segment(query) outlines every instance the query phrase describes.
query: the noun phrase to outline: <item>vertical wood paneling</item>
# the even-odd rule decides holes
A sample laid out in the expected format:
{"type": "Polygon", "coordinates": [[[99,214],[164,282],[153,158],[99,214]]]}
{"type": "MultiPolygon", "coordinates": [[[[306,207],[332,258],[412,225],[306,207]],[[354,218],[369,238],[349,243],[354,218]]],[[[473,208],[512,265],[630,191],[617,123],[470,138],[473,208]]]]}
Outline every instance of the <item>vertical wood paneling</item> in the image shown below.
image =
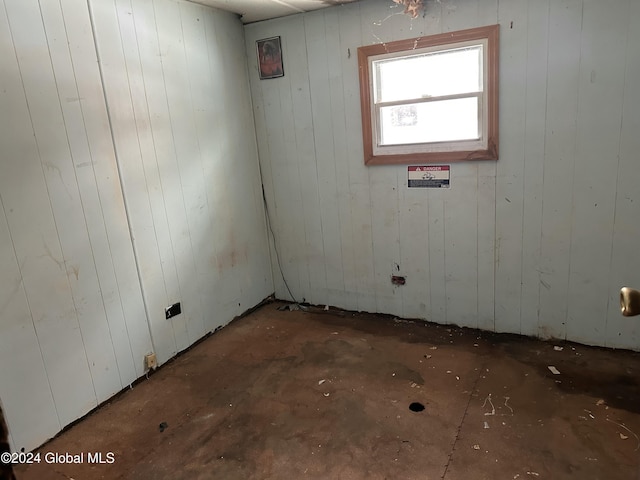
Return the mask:
{"type": "MultiPolygon", "coordinates": [[[[296,141],[298,149],[299,183],[303,189],[302,200],[305,237],[305,257],[301,260],[307,264],[309,279],[309,291],[302,297],[313,303],[322,302],[326,288],[326,277],[325,260],[317,177],[318,173],[315,147],[310,80],[308,67],[309,61],[306,39],[306,19],[301,18],[304,42],[296,42],[293,52],[297,63],[292,62],[290,73],[293,83],[296,87],[293,92],[293,115],[296,133],[296,141]]],[[[286,192],[280,191],[277,193],[286,197],[286,192]]]]}
{"type": "MultiPolygon", "coordinates": [[[[310,54],[314,53],[312,47],[309,51],[309,44],[313,45],[313,38],[309,39],[309,35],[314,35],[313,20],[314,16],[302,18],[305,40],[295,47],[296,57],[301,62],[299,73],[292,62],[292,81],[298,88],[294,91],[293,104],[293,112],[297,138],[300,184],[304,185],[303,198],[303,209],[305,222],[306,258],[309,274],[310,290],[304,297],[312,303],[320,303],[326,296],[327,282],[325,262],[324,240],[322,226],[322,216],[320,203],[318,177],[318,161],[315,140],[315,127],[313,113],[312,83],[309,77],[309,67],[314,63],[315,59],[311,60],[310,54]]],[[[279,195],[286,197],[286,193],[280,190],[279,195]]]]}
{"type": "MultiPolygon", "coordinates": [[[[307,248],[303,202],[303,195],[300,191],[297,204],[287,197],[286,189],[281,186],[290,182],[297,184],[301,181],[297,166],[291,168],[289,163],[294,162],[295,157],[290,155],[290,147],[296,145],[297,134],[294,119],[294,104],[291,92],[295,89],[294,79],[289,74],[282,78],[265,80],[260,83],[261,90],[274,100],[264,104],[264,116],[270,119],[266,124],[268,143],[268,176],[272,186],[270,194],[274,197],[274,206],[270,211],[274,229],[278,234],[276,239],[279,258],[279,267],[276,261],[276,268],[282,267],[284,277],[296,301],[301,299],[301,283],[309,284],[308,266],[305,261],[302,272],[300,261],[306,257],[305,253],[307,248]],[[282,251],[291,251],[293,255],[282,256],[282,251]]],[[[306,66],[306,52],[303,45],[298,45],[298,49],[289,44],[290,36],[285,29],[281,36],[281,41],[289,48],[283,59],[287,73],[306,66]]],[[[302,34],[304,27],[301,19],[296,24],[289,27],[302,34]]],[[[255,42],[247,42],[253,45],[248,58],[257,56],[255,42]]],[[[289,297],[283,282],[281,287],[289,297]]]]}
{"type": "MultiPolygon", "coordinates": [[[[492,161],[478,162],[478,177],[477,220],[478,224],[477,237],[477,258],[478,278],[477,291],[478,327],[484,329],[495,330],[495,276],[496,268],[495,259],[496,199],[496,178],[497,162],[492,161]]],[[[479,0],[476,5],[476,11],[474,15],[479,26],[498,24],[499,0],[479,0]]]]}
{"type": "Polygon", "coordinates": [[[527,38],[526,65],[525,132],[524,146],[525,150],[523,180],[523,232],[522,255],[522,291],[520,328],[522,333],[528,335],[536,335],[538,331],[538,307],[541,287],[538,267],[540,262],[543,190],[546,103],[540,100],[547,96],[547,69],[549,18],[549,1],[529,2],[527,6],[527,38]]]}
{"type": "MultiPolygon", "coordinates": [[[[334,180],[329,179],[329,184],[335,186],[335,194],[338,205],[338,220],[339,229],[337,233],[340,239],[341,252],[341,263],[338,267],[342,276],[342,292],[336,292],[332,285],[331,291],[334,296],[333,303],[337,305],[342,304],[348,309],[357,310],[357,287],[355,279],[355,265],[354,252],[356,246],[353,239],[352,224],[353,220],[351,206],[348,148],[350,140],[346,126],[346,111],[344,95],[344,73],[342,67],[343,63],[350,61],[351,46],[345,46],[343,35],[340,24],[340,16],[338,10],[330,9],[325,12],[325,27],[328,45],[327,58],[327,67],[329,74],[329,84],[331,100],[331,118],[337,119],[332,123],[334,180]]],[[[337,269],[334,263],[333,270],[337,269]]]]}
{"type": "Polygon", "coordinates": [[[611,55],[626,44],[627,30],[623,27],[629,11],[629,1],[619,1],[615,9],[594,0],[584,0],[578,88],[578,114],[576,138],[576,158],[573,175],[574,179],[570,268],[570,275],[568,292],[567,337],[586,343],[597,342],[605,336],[607,312],[609,300],[609,279],[618,169],[621,119],[625,69],[625,55],[611,55]]]}
{"type": "MultiPolygon", "coordinates": [[[[319,208],[315,145],[309,80],[306,42],[298,40],[306,37],[304,19],[298,16],[296,21],[287,23],[277,32],[283,44],[284,77],[260,81],[258,76],[255,41],[277,34],[263,34],[259,27],[255,35],[246,39],[252,88],[261,92],[267,100],[262,103],[263,117],[258,113],[256,119],[258,138],[264,127],[266,138],[260,153],[267,152],[263,166],[265,189],[268,201],[273,200],[269,208],[276,238],[276,246],[284,275],[297,301],[314,301],[312,295],[326,288],[326,273],[322,241],[321,216],[319,208]],[[287,188],[289,184],[301,186],[293,196],[287,188]],[[259,125],[259,118],[264,118],[264,125],[259,125]]],[[[282,298],[290,298],[282,281],[277,291],[282,298]]],[[[274,277],[281,276],[274,250],[274,277]]],[[[259,113],[260,103],[254,102],[259,113]]]]}
{"type": "MultiPolygon", "coordinates": [[[[197,224],[200,228],[200,235],[196,236],[193,243],[194,266],[197,273],[197,282],[186,288],[195,288],[200,297],[200,307],[190,330],[195,338],[190,343],[198,339],[205,333],[215,328],[215,322],[205,320],[205,312],[214,311],[216,303],[212,293],[216,291],[215,270],[210,262],[201,261],[205,259],[219,258],[221,246],[210,241],[216,226],[225,222],[212,211],[212,201],[214,186],[211,166],[213,158],[219,158],[220,153],[212,143],[209,130],[218,123],[215,113],[214,97],[208,93],[215,90],[210,77],[209,56],[204,25],[206,8],[183,2],[179,4],[186,63],[186,73],[188,78],[193,120],[191,142],[198,146],[196,167],[201,169],[197,224]],[[210,327],[205,329],[205,323],[210,327]]],[[[228,276],[235,276],[226,280],[238,287],[238,277],[237,270],[231,269],[228,276]]],[[[232,218],[239,217],[233,205],[229,213],[232,218]]],[[[216,211],[219,215],[223,211],[218,203],[216,211]]],[[[232,226],[232,234],[236,229],[232,226]]]]}
{"type": "MultiPolygon", "coordinates": [[[[372,292],[375,296],[376,311],[384,311],[397,315],[402,315],[402,296],[398,286],[391,284],[391,276],[406,273],[400,263],[400,233],[399,214],[400,210],[399,199],[398,168],[386,166],[374,169],[367,168],[369,188],[370,206],[369,215],[371,227],[373,274],[374,283],[372,292]]],[[[400,18],[392,13],[383,16],[381,11],[377,9],[361,9],[360,16],[362,32],[361,45],[365,45],[389,41],[393,38],[390,29],[398,27],[397,23],[400,18]]],[[[407,26],[406,21],[401,24],[407,26]]]]}
{"type": "MultiPolygon", "coordinates": [[[[89,14],[85,0],[61,0],[62,7],[82,116],[90,158],[75,164],[77,178],[85,207],[85,213],[94,258],[98,272],[102,297],[107,315],[122,385],[127,385],[143,374],[143,365],[139,358],[152,349],[151,342],[131,241],[108,121],[104,95],[101,82],[89,14]]],[[[79,135],[77,148],[82,148],[79,135]]]]}
{"type": "MultiPolygon", "coordinates": [[[[17,451],[22,445],[32,445],[44,442],[58,431],[60,427],[50,386],[48,382],[46,369],[31,314],[5,213],[5,209],[0,195],[0,243],[3,247],[0,251],[0,270],[2,274],[0,293],[0,309],[3,324],[0,340],[0,396],[4,413],[12,435],[12,450],[17,451]]],[[[0,11],[0,32],[5,32],[6,19],[3,7],[0,11]]],[[[0,52],[5,53],[6,39],[3,35],[0,39],[0,52]]],[[[6,132],[8,126],[0,119],[1,132],[6,132]]],[[[5,107],[4,94],[0,94],[0,107],[5,107]]],[[[6,139],[0,132],[0,140],[4,143],[6,139]]]]}
{"type": "MultiPolygon", "coordinates": [[[[306,53],[303,49],[303,45],[294,46],[296,35],[304,30],[304,25],[301,18],[300,21],[286,26],[282,31],[282,39],[284,52],[285,78],[279,79],[277,83],[280,98],[281,118],[284,141],[286,150],[283,156],[278,155],[277,136],[272,137],[276,142],[271,151],[276,153],[272,158],[273,164],[281,173],[275,175],[292,184],[303,185],[296,159],[298,145],[296,127],[294,119],[294,105],[293,92],[299,90],[293,76],[287,73],[298,68],[304,68],[306,60],[306,53]]],[[[278,237],[280,244],[280,252],[285,249],[291,251],[289,271],[285,273],[290,288],[294,289],[294,297],[299,300],[309,288],[310,277],[307,264],[304,260],[307,244],[302,191],[298,191],[293,197],[289,196],[287,190],[281,188],[279,182],[275,187],[279,200],[279,212],[282,222],[278,237]]],[[[254,43],[249,55],[256,56],[256,48],[254,43]]],[[[267,82],[260,82],[265,84],[265,88],[269,86],[267,82]]],[[[281,264],[286,258],[280,258],[281,264]]]]}
{"type": "Polygon", "coordinates": [[[371,216],[372,237],[373,247],[374,289],[377,311],[386,311],[398,315],[402,313],[402,297],[398,287],[391,283],[391,276],[404,273],[403,267],[400,263],[400,238],[398,188],[397,169],[389,167],[383,167],[369,172],[371,203],[371,210],[377,214],[371,216]]]}
{"type": "MultiPolygon", "coordinates": [[[[335,285],[337,291],[340,283],[344,289],[344,283],[341,276],[336,275],[336,268],[341,268],[341,250],[337,234],[339,229],[334,224],[338,217],[334,180],[335,174],[333,152],[333,138],[331,124],[325,121],[331,114],[331,100],[328,81],[329,75],[327,64],[327,39],[325,29],[324,12],[320,11],[306,17],[304,23],[306,42],[308,73],[310,92],[311,122],[313,130],[313,164],[316,176],[310,179],[316,184],[318,204],[324,206],[318,210],[319,237],[315,243],[319,251],[317,266],[323,289],[328,285],[335,285]],[[328,258],[323,253],[328,250],[332,252],[332,256],[328,258]],[[334,193],[330,193],[333,186],[334,193]]],[[[316,293],[330,299],[329,291],[316,293]]],[[[287,193],[281,192],[281,196],[287,193]]]]}
{"type": "Polygon", "coordinates": [[[157,32],[165,82],[166,99],[171,120],[171,129],[178,166],[185,212],[185,218],[182,224],[182,235],[188,239],[185,250],[177,259],[180,276],[183,280],[181,291],[184,315],[175,317],[174,329],[178,351],[185,349],[203,333],[202,305],[198,285],[198,268],[196,264],[194,249],[198,248],[207,224],[206,201],[202,173],[200,148],[196,134],[193,101],[186,57],[185,42],[181,20],[180,3],[175,1],[154,2],[157,32]]]}
{"type": "Polygon", "coordinates": [[[446,194],[437,190],[427,191],[427,206],[429,219],[427,245],[429,256],[430,292],[429,298],[430,304],[431,316],[429,320],[440,323],[448,323],[447,306],[447,294],[445,277],[446,261],[445,223],[444,219],[445,213],[445,205],[444,198],[446,194]]]}
{"type": "Polygon", "coordinates": [[[468,327],[477,327],[478,286],[477,255],[478,250],[477,235],[469,235],[468,231],[477,232],[477,226],[477,166],[472,164],[458,164],[452,166],[453,184],[449,191],[443,191],[444,215],[444,241],[445,255],[444,259],[445,275],[446,308],[447,322],[468,327]]]}
{"type": "MultiPolygon", "coordinates": [[[[478,217],[478,165],[474,163],[458,163],[451,166],[453,180],[451,189],[443,192],[445,267],[445,292],[447,322],[474,328],[478,326],[478,250],[478,234],[470,235],[469,232],[479,232],[478,217]]],[[[443,3],[441,24],[443,32],[461,30],[478,26],[478,2],[474,1],[443,3]]]]}
{"type": "MultiPolygon", "coordinates": [[[[259,157],[261,161],[259,165],[264,196],[269,207],[265,214],[269,229],[267,233],[270,263],[274,285],[274,290],[278,298],[292,300],[287,290],[285,289],[276,254],[276,247],[273,243],[279,240],[273,238],[275,227],[274,197],[273,178],[271,170],[271,158],[268,140],[266,114],[266,104],[262,90],[262,82],[253,81],[258,75],[258,69],[256,55],[255,39],[247,38],[246,45],[252,102],[255,134],[259,157]]],[[[300,280],[293,282],[293,278],[289,277],[289,286],[293,291],[294,297],[298,291],[300,280]]],[[[303,248],[306,242],[302,242],[298,245],[298,249],[303,248]]],[[[297,192],[300,197],[299,205],[301,205],[301,192],[297,192]]],[[[293,127],[289,125],[289,131],[293,131],[293,127]]],[[[284,60],[288,62],[286,55],[284,60]]],[[[294,256],[298,256],[294,250],[294,256]]],[[[257,32],[258,37],[262,36],[257,32]]],[[[299,219],[299,224],[303,223],[299,219]]]]}
{"type": "MultiPolygon", "coordinates": [[[[131,57],[137,49],[134,42],[128,43],[126,24],[123,39],[115,1],[98,1],[92,3],[92,12],[97,42],[96,46],[102,66],[103,79],[114,139],[115,150],[118,160],[134,243],[139,269],[145,280],[142,287],[149,313],[149,320],[154,327],[163,314],[162,306],[167,304],[164,280],[160,266],[160,258],[149,195],[141,153],[139,136],[131,133],[138,132],[132,97],[132,91],[142,95],[139,76],[135,76],[136,69],[135,62],[131,57]],[[128,77],[127,58],[129,56],[129,66],[132,70],[132,79],[128,77]]],[[[153,328],[153,338],[159,361],[164,361],[177,352],[177,338],[186,343],[186,329],[185,320],[185,316],[167,325],[173,326],[174,332],[167,328],[153,328]]]]}
{"type": "Polygon", "coordinates": [[[132,347],[140,355],[150,341],[138,284],[132,250],[114,161],[86,2],[67,0],[60,2],[3,2],[0,44],[3,56],[1,110],[3,155],[1,161],[0,202],[2,206],[2,284],[8,282],[2,302],[4,316],[10,320],[0,325],[2,364],[12,368],[0,370],[0,384],[13,389],[1,392],[13,433],[14,448],[33,448],[138,377],[143,370],[133,362],[132,347]]]}
{"type": "MultiPolygon", "coordinates": [[[[347,138],[346,166],[349,183],[348,191],[351,214],[351,224],[343,224],[342,228],[351,233],[353,249],[351,255],[353,259],[353,276],[349,279],[345,278],[345,285],[355,284],[355,289],[351,290],[358,311],[375,311],[376,307],[373,289],[374,276],[372,259],[373,255],[368,172],[362,165],[363,152],[361,138],[360,100],[358,82],[357,47],[361,45],[364,28],[360,21],[360,4],[341,10],[338,20],[340,34],[342,58],[343,92],[345,111],[345,131],[347,138]],[[348,51],[345,58],[344,50],[348,51]]],[[[343,257],[350,256],[343,253],[343,257]]]]}
{"type": "Polygon", "coordinates": [[[4,149],[0,164],[0,329],[0,393],[12,431],[12,448],[34,448],[144,373],[143,355],[155,349],[161,362],[267,296],[272,288],[247,78],[242,26],[235,16],[185,2],[140,0],[63,0],[50,2],[3,0],[0,4],[0,52],[4,61],[0,76],[0,140],[4,149]],[[183,314],[169,322],[164,319],[164,307],[172,301],[183,301],[183,314]],[[149,307],[156,343],[152,345],[142,291],[149,307]]]}
{"type": "MultiPolygon", "coordinates": [[[[338,245],[335,232],[306,235],[307,257],[294,259],[299,264],[310,264],[313,251],[323,250],[327,272],[341,261],[343,278],[327,278],[326,293],[300,285],[305,296],[327,304],[339,289],[344,289],[343,306],[428,318],[443,323],[456,323],[493,330],[576,339],[605,345],[623,329],[620,322],[604,336],[604,315],[616,318],[610,302],[616,299],[622,259],[632,251],[628,246],[618,255],[618,246],[630,244],[631,230],[612,212],[614,207],[633,213],[630,193],[622,197],[619,188],[631,189],[617,174],[616,148],[620,148],[626,178],[638,171],[622,155],[633,150],[631,140],[618,141],[625,66],[632,80],[638,53],[619,49],[626,41],[627,1],[611,5],[589,0],[499,2],[495,0],[426,1],[426,13],[413,21],[386,0],[375,0],[244,27],[249,41],[287,32],[287,49],[307,47],[309,64],[285,66],[286,74],[296,78],[292,89],[310,90],[314,135],[323,141],[316,141],[319,181],[299,186],[289,183],[274,195],[285,200],[318,189],[323,226],[331,221],[340,228],[338,245]],[[497,23],[501,25],[500,86],[500,159],[496,162],[461,163],[452,166],[452,188],[447,191],[406,190],[406,167],[363,167],[358,79],[353,59],[344,56],[346,46],[354,56],[358,46],[497,23]],[[613,268],[604,254],[596,264],[589,264],[597,245],[611,252],[619,265],[613,268]],[[600,168],[607,168],[606,183],[594,189],[588,179],[600,168]],[[332,78],[341,78],[345,106],[337,108],[332,78]],[[393,270],[407,277],[406,286],[395,289],[388,282],[393,270]],[[590,303],[579,299],[585,273],[591,278],[590,303]],[[327,181],[335,185],[339,208],[336,214],[334,198],[323,194],[327,181]],[[607,8],[604,27],[594,33],[599,8],[607,8]],[[589,334],[578,334],[578,317],[588,317],[589,334]],[[576,330],[566,331],[567,313],[574,317],[576,330]],[[307,32],[291,31],[292,24],[306,23],[307,32]],[[346,165],[341,165],[339,151],[345,151],[346,165]],[[606,115],[600,119],[594,110],[602,108],[606,115]],[[349,195],[349,208],[339,200],[349,195]],[[587,221],[594,212],[599,221],[587,221]],[[601,130],[606,141],[598,144],[601,130]],[[341,40],[337,51],[334,38],[341,40]]],[[[282,134],[271,122],[291,123],[284,108],[276,120],[267,114],[256,117],[261,162],[266,165],[263,128],[271,129],[270,148],[275,148],[282,134]]],[[[252,77],[252,91],[256,106],[277,100],[252,77]]],[[[289,146],[283,170],[299,165],[303,151],[292,154],[289,146]]],[[[626,87],[624,105],[638,105],[638,97],[626,87]]],[[[635,124],[630,110],[621,117],[630,132],[635,124]]],[[[639,349],[635,338],[625,343],[639,349]]]]}
{"type": "Polygon", "coordinates": [[[12,112],[5,145],[1,189],[15,248],[45,364],[60,424],[66,425],[96,405],[97,401],[81,330],[78,292],[73,292],[69,277],[67,258],[73,258],[74,248],[85,248],[83,244],[76,245],[73,229],[77,226],[77,185],[68,178],[70,159],[64,126],[40,10],[36,1],[5,3],[15,54],[6,55],[3,69],[9,89],[15,89],[3,112],[12,112]],[[17,65],[10,62],[17,57],[17,65]]]}
{"type": "MultiPolygon", "coordinates": [[[[265,212],[265,216],[268,223],[268,230],[267,234],[271,274],[274,284],[274,292],[278,298],[293,300],[284,284],[279,265],[279,259],[276,253],[276,246],[279,250],[281,238],[273,238],[277,229],[275,224],[276,214],[274,203],[274,181],[271,169],[271,156],[269,146],[269,137],[267,132],[266,109],[267,103],[261,87],[269,84],[258,80],[258,66],[255,39],[265,38],[258,27],[254,37],[246,36],[245,44],[254,121],[254,126],[258,155],[261,160],[258,166],[261,175],[262,187],[268,208],[265,212]]],[[[306,241],[299,241],[291,252],[293,260],[298,258],[296,276],[289,276],[287,282],[295,299],[305,289],[299,285],[304,282],[308,286],[308,273],[305,265],[301,260],[306,256],[302,253],[306,247],[306,241]]],[[[296,216],[291,220],[298,225],[297,234],[304,236],[302,212],[302,191],[296,191],[296,198],[298,205],[296,216]]],[[[301,21],[297,23],[290,23],[279,32],[282,42],[286,43],[288,38],[294,38],[298,36],[286,34],[288,30],[301,25],[301,21]]],[[[293,114],[283,126],[288,135],[287,139],[295,138],[295,131],[293,125],[293,114]]],[[[289,177],[294,182],[298,181],[297,172],[298,166],[296,161],[295,168],[288,171],[289,177]]],[[[291,61],[289,52],[293,49],[290,47],[283,51],[284,62],[288,65],[291,61]]],[[[287,99],[283,102],[292,110],[292,100],[287,99]]],[[[294,143],[289,148],[295,153],[298,146],[294,143]]],[[[287,75],[288,81],[291,82],[291,76],[287,75]]]]}
{"type": "Polygon", "coordinates": [[[521,332],[520,324],[521,280],[522,276],[523,194],[525,115],[524,117],[527,79],[526,67],[527,35],[527,1],[500,3],[499,18],[501,26],[501,38],[500,93],[502,99],[509,99],[507,104],[504,100],[500,106],[500,160],[497,166],[496,187],[496,226],[495,327],[497,331],[521,332]]]}
{"type": "Polygon", "coordinates": [[[640,330],[636,321],[620,316],[618,304],[620,286],[640,286],[640,256],[629,252],[635,252],[640,238],[640,190],[637,185],[638,173],[638,153],[640,149],[640,111],[637,107],[640,102],[640,94],[634,86],[640,84],[640,62],[634,52],[640,42],[640,4],[636,2],[630,2],[626,23],[627,36],[624,44],[619,45],[620,49],[624,48],[626,60],[622,104],[618,170],[616,190],[616,202],[614,220],[613,243],[611,253],[611,271],[609,277],[609,307],[607,312],[606,335],[606,345],[616,348],[629,348],[638,349],[637,341],[640,330]]]}
{"type": "Polygon", "coordinates": [[[246,132],[252,127],[250,103],[247,99],[246,65],[236,54],[244,49],[241,26],[233,16],[192,4],[171,0],[152,2],[148,0],[99,0],[94,9],[98,49],[100,53],[117,152],[120,157],[124,188],[156,352],[161,363],[266,296],[271,288],[269,264],[263,260],[267,246],[255,150],[246,132]],[[182,314],[168,321],[164,320],[164,306],[177,301],[182,303],[182,314]]]}
{"type": "Polygon", "coordinates": [[[495,272],[496,268],[495,259],[495,237],[496,215],[495,209],[496,197],[496,186],[495,165],[490,165],[486,162],[478,166],[477,193],[477,220],[478,224],[477,241],[477,307],[478,317],[477,324],[478,328],[494,331],[495,327],[495,272]]]}
{"type": "Polygon", "coordinates": [[[573,181],[578,103],[577,89],[579,73],[580,43],[582,19],[582,0],[568,0],[561,3],[552,2],[550,10],[547,89],[547,105],[543,186],[543,209],[541,238],[539,323],[538,336],[566,338],[567,300],[569,277],[570,244],[571,238],[573,181]]]}
{"type": "MultiPolygon", "coordinates": [[[[439,231],[438,222],[443,226],[443,199],[446,194],[442,191],[434,191],[419,189],[408,189],[407,168],[398,169],[400,259],[401,271],[396,273],[407,273],[407,284],[399,290],[402,300],[402,316],[410,318],[419,318],[446,322],[446,308],[443,277],[444,265],[444,231],[439,231]],[[435,232],[440,232],[442,236],[434,237],[435,232]],[[432,285],[432,277],[437,280],[432,285]]],[[[441,12],[442,5],[436,1],[426,2],[426,12],[410,22],[408,37],[434,34],[442,32],[441,12]]],[[[402,21],[401,10],[398,6],[393,12],[398,21],[402,21]]]]}
{"type": "Polygon", "coordinates": [[[418,189],[408,189],[407,184],[406,172],[403,170],[398,173],[398,185],[400,204],[399,220],[400,254],[399,268],[397,274],[402,274],[407,270],[411,272],[408,276],[406,285],[398,290],[402,300],[402,316],[406,318],[416,318],[431,319],[429,264],[430,259],[429,250],[425,240],[429,238],[429,208],[423,203],[428,192],[418,189]]]}
{"type": "MultiPolygon", "coordinates": [[[[210,49],[208,32],[214,41],[216,28],[211,28],[215,20],[209,14],[209,9],[181,2],[180,7],[187,59],[192,98],[199,99],[199,105],[194,109],[195,125],[200,153],[208,219],[204,221],[201,240],[195,247],[194,256],[200,259],[198,268],[199,286],[205,331],[211,331],[221,324],[215,315],[206,314],[215,310],[221,298],[234,298],[231,289],[238,290],[237,278],[228,278],[223,283],[220,273],[220,266],[223,260],[225,238],[223,229],[219,229],[215,226],[224,224],[224,210],[225,195],[229,188],[226,184],[222,187],[211,180],[217,178],[229,178],[224,162],[213,160],[221,158],[228,153],[223,150],[225,139],[220,124],[229,102],[215,102],[213,97],[209,92],[224,90],[224,76],[216,77],[216,69],[221,62],[218,48],[210,49]]],[[[232,269],[227,276],[231,277],[235,273],[232,269]]],[[[187,283],[184,288],[190,288],[187,283]]]]}
{"type": "Polygon", "coordinates": [[[59,5],[50,2],[42,5],[41,11],[46,33],[63,121],[57,134],[59,141],[66,141],[66,149],[61,145],[53,148],[61,154],[51,159],[49,165],[55,165],[60,178],[66,185],[66,194],[59,198],[50,195],[52,202],[60,205],[58,229],[63,246],[67,272],[71,287],[96,396],[98,402],[104,401],[122,388],[118,368],[110,368],[117,363],[104,303],[102,298],[95,259],[92,254],[93,248],[89,238],[92,231],[95,240],[103,233],[102,216],[90,213],[100,211],[95,199],[95,185],[92,178],[80,179],[75,165],[90,160],[81,111],[62,13],[59,5]],[[88,193],[87,206],[82,193],[88,193]],[[89,226],[89,221],[95,221],[99,224],[89,226]],[[79,185],[87,185],[81,193],[79,185]]]}
{"type": "MultiPolygon", "coordinates": [[[[266,227],[255,136],[251,134],[254,128],[246,60],[242,53],[245,44],[244,30],[233,14],[215,15],[218,33],[215,42],[209,42],[209,49],[222,51],[221,60],[216,66],[216,72],[226,72],[222,75],[223,87],[218,93],[227,100],[225,112],[233,112],[226,127],[227,148],[219,159],[225,161],[225,168],[229,173],[229,196],[227,202],[236,207],[232,212],[233,217],[226,220],[236,228],[237,248],[242,253],[240,262],[228,271],[220,271],[220,281],[225,281],[227,274],[238,274],[239,289],[231,297],[234,307],[233,316],[237,316],[263,299],[273,291],[267,244],[265,240],[266,227]]],[[[226,324],[232,317],[218,319],[218,325],[226,324]]],[[[212,177],[209,182],[215,188],[216,177],[212,177]]]]}
{"type": "Polygon", "coordinates": [[[182,299],[178,268],[176,264],[176,252],[190,251],[189,239],[176,232],[186,216],[183,202],[167,202],[165,198],[173,196],[180,198],[182,194],[179,172],[176,162],[168,112],[153,5],[150,1],[140,1],[133,3],[121,1],[117,6],[119,27],[129,78],[137,135],[140,146],[140,156],[149,195],[149,206],[161,264],[162,284],[159,297],[148,299],[155,307],[148,310],[153,324],[154,345],[160,361],[176,352],[177,348],[173,326],[183,332],[181,322],[161,322],[162,312],[158,305],[158,300],[170,304],[182,299]]]}
{"type": "Polygon", "coordinates": [[[311,25],[307,25],[307,36],[312,39],[317,32],[322,38],[308,46],[309,57],[314,59],[309,65],[314,115],[314,136],[318,166],[319,198],[323,206],[321,216],[325,252],[330,251],[337,253],[326,259],[325,263],[329,304],[334,305],[344,305],[346,297],[345,290],[343,249],[341,232],[342,228],[340,210],[342,199],[337,187],[337,163],[344,164],[344,157],[336,157],[335,123],[325,123],[324,118],[337,118],[344,119],[344,109],[340,98],[334,95],[336,88],[332,88],[339,73],[340,47],[340,39],[337,13],[336,10],[322,11],[322,21],[318,23],[316,32],[308,32],[311,25]]]}

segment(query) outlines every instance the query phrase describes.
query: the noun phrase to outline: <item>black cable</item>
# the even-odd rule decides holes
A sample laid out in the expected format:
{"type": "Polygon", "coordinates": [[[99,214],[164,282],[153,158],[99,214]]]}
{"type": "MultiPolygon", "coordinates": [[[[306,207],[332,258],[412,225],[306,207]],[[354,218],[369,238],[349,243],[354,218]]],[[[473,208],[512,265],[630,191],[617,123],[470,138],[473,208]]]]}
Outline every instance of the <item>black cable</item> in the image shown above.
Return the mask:
{"type": "Polygon", "coordinates": [[[284,275],[281,263],[276,240],[275,234],[273,230],[268,207],[263,183],[261,183],[263,201],[266,215],[267,225],[273,239],[274,250],[275,252],[277,264],[282,278],[285,286],[290,296],[294,303],[299,306],[298,302],[295,298],[291,291],[284,275]]]}

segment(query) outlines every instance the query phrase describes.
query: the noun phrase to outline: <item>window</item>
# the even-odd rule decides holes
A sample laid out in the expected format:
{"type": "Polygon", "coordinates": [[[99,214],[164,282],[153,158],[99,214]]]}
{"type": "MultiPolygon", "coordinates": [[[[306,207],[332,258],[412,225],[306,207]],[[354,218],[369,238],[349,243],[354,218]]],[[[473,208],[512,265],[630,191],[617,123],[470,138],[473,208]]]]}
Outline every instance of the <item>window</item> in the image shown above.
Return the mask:
{"type": "Polygon", "coordinates": [[[473,29],[362,47],[358,49],[365,163],[369,165],[498,159],[498,25],[473,29]]]}

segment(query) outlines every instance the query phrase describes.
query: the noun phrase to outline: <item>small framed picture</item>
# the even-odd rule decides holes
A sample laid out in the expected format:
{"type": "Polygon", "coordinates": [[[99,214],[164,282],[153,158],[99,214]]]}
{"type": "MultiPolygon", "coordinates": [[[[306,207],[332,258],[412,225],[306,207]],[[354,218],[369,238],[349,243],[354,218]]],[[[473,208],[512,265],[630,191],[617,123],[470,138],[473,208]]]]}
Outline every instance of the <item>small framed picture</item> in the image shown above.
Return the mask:
{"type": "Polygon", "coordinates": [[[270,79],[284,76],[281,45],[281,41],[279,36],[256,41],[258,58],[260,79],[270,79]]]}

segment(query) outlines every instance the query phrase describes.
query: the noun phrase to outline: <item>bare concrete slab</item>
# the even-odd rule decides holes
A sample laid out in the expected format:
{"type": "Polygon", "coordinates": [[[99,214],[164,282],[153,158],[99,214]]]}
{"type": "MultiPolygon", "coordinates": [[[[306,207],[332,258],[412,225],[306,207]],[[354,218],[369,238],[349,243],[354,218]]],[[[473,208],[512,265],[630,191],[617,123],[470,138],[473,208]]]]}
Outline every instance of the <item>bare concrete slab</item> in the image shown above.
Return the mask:
{"type": "Polygon", "coordinates": [[[384,316],[343,312],[277,311],[278,303],[267,305],[216,333],[39,449],[41,463],[17,467],[18,478],[40,480],[79,479],[452,479],[640,479],[640,354],[610,350],[441,326],[384,316]],[[60,463],[66,453],[82,463],[60,463]],[[98,452],[106,463],[93,463],[98,452]]]}

